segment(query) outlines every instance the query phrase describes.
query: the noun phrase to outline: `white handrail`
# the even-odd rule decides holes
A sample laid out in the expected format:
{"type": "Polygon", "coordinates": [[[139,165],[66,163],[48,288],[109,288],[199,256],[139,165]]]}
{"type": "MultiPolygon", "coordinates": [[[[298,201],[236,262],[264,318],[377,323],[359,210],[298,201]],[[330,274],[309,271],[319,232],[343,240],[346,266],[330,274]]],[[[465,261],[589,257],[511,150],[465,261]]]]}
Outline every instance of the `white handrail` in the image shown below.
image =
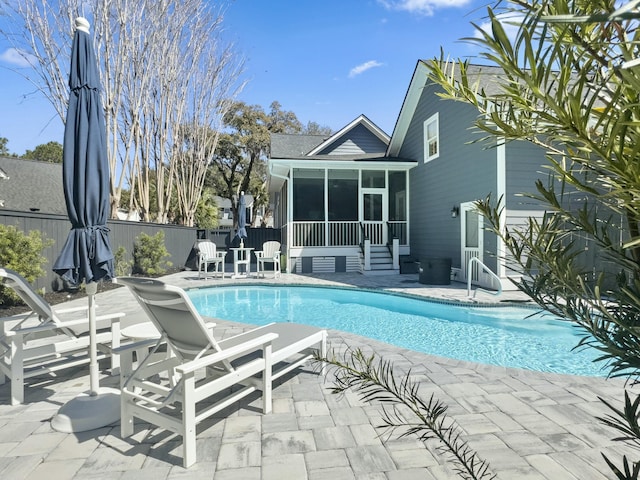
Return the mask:
{"type": "Polygon", "coordinates": [[[471,293],[472,269],[472,265],[474,261],[478,263],[482,270],[488,272],[492,278],[496,280],[498,284],[498,289],[495,291],[487,290],[480,287],[477,287],[473,295],[474,299],[479,290],[496,296],[502,294],[502,283],[499,277],[491,270],[477,257],[473,257],[469,259],[467,269],[467,296],[472,299],[471,293]]]}

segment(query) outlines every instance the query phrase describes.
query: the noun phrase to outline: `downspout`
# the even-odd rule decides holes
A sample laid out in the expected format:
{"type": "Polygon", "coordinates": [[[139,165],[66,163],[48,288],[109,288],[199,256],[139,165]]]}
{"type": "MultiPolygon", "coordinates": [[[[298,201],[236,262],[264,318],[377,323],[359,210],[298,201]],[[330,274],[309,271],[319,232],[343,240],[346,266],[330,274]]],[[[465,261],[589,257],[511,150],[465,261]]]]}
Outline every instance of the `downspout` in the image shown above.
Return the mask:
{"type": "Polygon", "coordinates": [[[286,247],[286,273],[291,273],[290,266],[291,265],[290,258],[290,251],[289,251],[292,239],[292,226],[290,220],[290,210],[292,207],[292,198],[290,198],[289,185],[290,185],[288,176],[281,175],[274,172],[272,163],[268,163],[269,168],[268,169],[271,176],[285,180],[287,185],[287,201],[286,222],[288,226],[287,230],[286,247]]]}

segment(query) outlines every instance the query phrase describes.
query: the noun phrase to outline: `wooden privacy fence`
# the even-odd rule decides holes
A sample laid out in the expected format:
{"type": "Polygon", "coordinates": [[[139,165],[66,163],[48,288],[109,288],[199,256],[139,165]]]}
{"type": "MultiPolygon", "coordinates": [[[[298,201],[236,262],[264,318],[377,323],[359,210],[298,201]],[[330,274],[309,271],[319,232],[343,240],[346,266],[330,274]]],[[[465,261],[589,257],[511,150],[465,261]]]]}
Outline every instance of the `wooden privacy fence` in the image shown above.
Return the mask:
{"type": "MultiPolygon", "coordinates": [[[[208,238],[215,242],[218,247],[225,250],[239,242],[229,230],[200,230],[196,228],[176,225],[114,220],[109,220],[110,238],[114,253],[121,245],[126,250],[125,261],[132,261],[134,243],[142,232],[153,237],[160,231],[164,232],[166,248],[170,255],[167,259],[176,268],[191,268],[190,261],[195,243],[200,238],[208,238]]],[[[52,267],[69,233],[71,226],[67,216],[42,213],[0,210],[0,224],[14,226],[25,234],[33,230],[41,232],[43,238],[53,240],[54,244],[44,249],[42,253],[46,260],[42,267],[46,274],[35,282],[36,288],[44,288],[49,291],[61,288],[59,276],[52,271],[52,267]]],[[[265,240],[280,240],[280,230],[271,228],[247,228],[248,234],[245,245],[259,249],[265,240]]],[[[232,263],[232,255],[227,255],[227,261],[232,263]]]]}

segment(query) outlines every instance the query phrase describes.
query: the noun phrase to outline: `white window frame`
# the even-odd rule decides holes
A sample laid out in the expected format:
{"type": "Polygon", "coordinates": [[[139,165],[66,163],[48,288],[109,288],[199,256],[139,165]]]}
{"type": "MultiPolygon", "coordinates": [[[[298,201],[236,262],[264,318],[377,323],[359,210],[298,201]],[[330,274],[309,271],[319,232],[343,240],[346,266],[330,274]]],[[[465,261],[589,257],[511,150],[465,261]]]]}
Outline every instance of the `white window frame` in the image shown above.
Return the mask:
{"type": "Polygon", "coordinates": [[[440,150],[439,131],[439,113],[436,113],[424,121],[423,127],[424,147],[424,161],[425,163],[439,157],[440,150]],[[435,137],[428,137],[429,126],[435,123],[435,137]],[[432,155],[429,154],[430,148],[434,141],[436,142],[436,153],[432,155]]]}

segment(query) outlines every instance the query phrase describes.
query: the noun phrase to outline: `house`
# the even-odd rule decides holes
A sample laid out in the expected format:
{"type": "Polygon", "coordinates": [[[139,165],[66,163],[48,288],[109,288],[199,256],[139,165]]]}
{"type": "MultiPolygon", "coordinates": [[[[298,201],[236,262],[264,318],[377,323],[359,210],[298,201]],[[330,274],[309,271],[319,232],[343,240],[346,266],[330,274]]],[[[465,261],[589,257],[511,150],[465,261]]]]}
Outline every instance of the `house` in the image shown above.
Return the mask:
{"type": "Polygon", "coordinates": [[[386,272],[398,272],[398,258],[409,253],[409,170],[416,165],[416,160],[386,155],[390,137],[365,116],[361,115],[332,136],[271,134],[271,155],[268,162],[269,174],[269,186],[275,226],[282,229],[282,240],[287,257],[287,270],[297,273],[338,272],[360,271],[365,273],[386,272]]]}
{"type": "MultiPolygon", "coordinates": [[[[534,192],[536,179],[547,180],[548,172],[541,166],[546,163],[543,149],[523,141],[483,143],[471,143],[485,136],[471,128],[479,113],[473,106],[460,102],[445,100],[438,96],[441,88],[428,81],[428,65],[423,61],[418,61],[386,152],[386,157],[411,159],[417,162],[416,167],[410,170],[409,193],[411,231],[409,235],[410,253],[415,258],[451,258],[452,274],[458,280],[466,281],[470,274],[474,283],[487,287],[496,286],[495,279],[489,270],[498,276],[504,288],[513,288],[507,277],[508,272],[504,262],[497,259],[504,257],[505,249],[499,238],[483,228],[483,219],[473,209],[474,202],[491,195],[493,199],[504,198],[503,225],[510,227],[521,225],[530,217],[540,217],[544,212],[543,207],[534,201],[518,194],[534,192]]],[[[487,66],[469,66],[469,74],[480,79],[482,85],[490,92],[493,79],[502,72],[499,68],[487,66]]]]}
{"type": "Polygon", "coordinates": [[[62,164],[42,162],[11,157],[0,157],[0,209],[13,211],[34,212],[53,214],[67,215],[62,182],[62,164]]]}

